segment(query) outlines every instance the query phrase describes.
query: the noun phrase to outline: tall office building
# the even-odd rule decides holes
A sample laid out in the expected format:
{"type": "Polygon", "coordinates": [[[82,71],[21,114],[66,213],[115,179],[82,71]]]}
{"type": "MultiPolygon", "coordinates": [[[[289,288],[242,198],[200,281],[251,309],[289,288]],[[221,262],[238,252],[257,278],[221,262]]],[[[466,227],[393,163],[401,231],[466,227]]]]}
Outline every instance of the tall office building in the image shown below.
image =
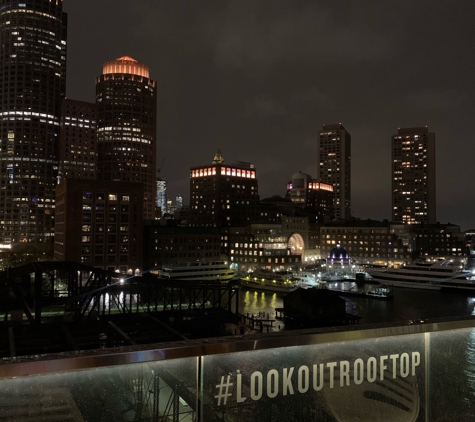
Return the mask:
{"type": "Polygon", "coordinates": [[[418,127],[416,128],[399,128],[397,135],[392,135],[392,221],[408,224],[431,223],[436,223],[436,191],[435,168],[435,134],[428,131],[428,127],[418,127]]]}
{"type": "Polygon", "coordinates": [[[98,180],[133,182],[143,183],[144,187],[144,218],[150,220],[154,218],[156,192],[156,82],[150,79],[148,67],[129,57],[125,56],[105,63],[103,67],[103,74],[96,79],[96,102],[98,107],[97,124],[98,156],[98,180]]]}
{"type": "Polygon", "coordinates": [[[334,212],[336,218],[347,219],[351,218],[351,136],[341,124],[324,125],[318,135],[318,167],[319,181],[332,185],[334,192],[334,212]]]}
{"type": "Polygon", "coordinates": [[[60,131],[60,154],[59,181],[65,178],[82,179],[86,179],[93,180],[97,179],[97,152],[96,129],[96,104],[92,103],[68,99],[63,99],[61,108],[60,131]]]}
{"type": "Polygon", "coordinates": [[[22,2],[9,0],[0,0],[0,170],[1,174],[0,205],[0,245],[13,244],[20,242],[44,242],[53,237],[55,188],[58,174],[59,150],[59,127],[61,100],[65,95],[67,16],[62,10],[62,0],[26,0],[22,2]]]}
{"type": "Polygon", "coordinates": [[[257,219],[259,215],[259,205],[258,184],[255,166],[251,163],[237,162],[226,165],[219,149],[210,165],[194,167],[190,171],[190,196],[189,225],[196,226],[224,227],[229,226],[243,226],[249,224],[257,219]]]}

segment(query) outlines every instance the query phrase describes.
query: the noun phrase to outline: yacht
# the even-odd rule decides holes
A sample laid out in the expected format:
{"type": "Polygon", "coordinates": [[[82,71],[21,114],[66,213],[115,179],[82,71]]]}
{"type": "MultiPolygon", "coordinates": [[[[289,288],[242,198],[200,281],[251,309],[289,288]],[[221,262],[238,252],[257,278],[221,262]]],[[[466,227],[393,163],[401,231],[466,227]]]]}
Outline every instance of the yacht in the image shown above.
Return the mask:
{"type": "Polygon", "coordinates": [[[225,261],[192,261],[171,265],[163,265],[160,274],[160,278],[165,279],[170,279],[182,281],[213,282],[227,283],[233,278],[235,274],[234,270],[230,269],[225,261]]]}
{"type": "Polygon", "coordinates": [[[282,292],[287,293],[297,289],[299,286],[299,280],[292,276],[292,272],[286,271],[257,270],[243,277],[240,278],[242,287],[253,288],[261,290],[267,290],[275,292],[282,292]]]}
{"type": "Polygon", "coordinates": [[[375,268],[366,270],[374,281],[391,286],[422,289],[437,290],[445,289],[466,290],[471,290],[475,291],[475,281],[471,279],[468,273],[462,270],[460,266],[454,265],[452,261],[446,260],[434,263],[418,262],[414,264],[404,265],[397,268],[375,268]]]}

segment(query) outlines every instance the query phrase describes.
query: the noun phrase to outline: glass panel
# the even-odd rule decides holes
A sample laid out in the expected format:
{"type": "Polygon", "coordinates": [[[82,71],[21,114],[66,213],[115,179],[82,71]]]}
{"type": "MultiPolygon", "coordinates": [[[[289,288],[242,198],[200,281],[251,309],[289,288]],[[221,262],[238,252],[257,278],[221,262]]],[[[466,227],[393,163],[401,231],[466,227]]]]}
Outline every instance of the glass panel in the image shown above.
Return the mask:
{"type": "Polygon", "coordinates": [[[409,422],[424,421],[425,415],[424,407],[425,389],[424,334],[397,337],[351,341],[339,343],[292,347],[203,357],[202,396],[203,409],[202,421],[214,421],[219,416],[225,420],[253,422],[276,421],[282,422],[291,421],[361,421],[384,422],[394,421],[409,422]]]}
{"type": "Polygon", "coordinates": [[[159,416],[166,420],[176,411],[178,419],[172,420],[191,421],[196,420],[194,409],[196,408],[196,367],[197,357],[165,361],[117,366],[49,375],[32,376],[13,379],[1,380],[0,397],[0,420],[75,421],[112,421],[116,422],[127,421],[145,421],[158,420],[159,416]]]}
{"type": "Polygon", "coordinates": [[[446,421],[451,420],[470,421],[475,420],[475,330],[470,328],[431,333],[429,344],[429,371],[430,377],[429,398],[430,408],[429,421],[446,421]]]}

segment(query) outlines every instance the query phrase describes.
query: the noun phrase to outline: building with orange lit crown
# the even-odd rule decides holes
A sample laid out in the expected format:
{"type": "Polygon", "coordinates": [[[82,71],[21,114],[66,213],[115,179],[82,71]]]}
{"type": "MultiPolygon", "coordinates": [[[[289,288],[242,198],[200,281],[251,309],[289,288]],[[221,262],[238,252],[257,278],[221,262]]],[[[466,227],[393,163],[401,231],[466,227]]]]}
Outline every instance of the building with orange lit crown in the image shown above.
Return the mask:
{"type": "Polygon", "coordinates": [[[428,127],[420,127],[416,128],[399,128],[397,135],[392,135],[392,221],[408,224],[436,223],[436,191],[435,168],[435,134],[428,131],[428,127]]]}
{"type": "Polygon", "coordinates": [[[98,158],[98,180],[136,182],[144,184],[144,218],[150,220],[154,218],[156,189],[156,82],[150,79],[148,67],[129,57],[126,56],[104,63],[103,72],[96,80],[97,126],[98,158]]]}
{"type": "Polygon", "coordinates": [[[7,247],[20,242],[49,242],[54,234],[54,205],[59,159],[59,142],[58,138],[61,100],[65,95],[66,77],[66,49],[67,15],[62,12],[62,0],[47,0],[25,1],[1,0],[0,5],[0,171],[1,175],[0,204],[0,247],[7,247]]]}
{"type": "Polygon", "coordinates": [[[319,223],[323,223],[333,217],[333,202],[334,194],[332,185],[313,179],[310,175],[299,172],[293,174],[291,181],[287,183],[287,192],[286,197],[292,201],[297,207],[303,210],[309,215],[314,217],[311,222],[319,223]]]}
{"type": "Polygon", "coordinates": [[[250,163],[238,162],[226,165],[219,149],[210,165],[190,168],[190,206],[188,223],[192,226],[208,226],[213,227],[244,226],[256,220],[259,215],[259,202],[257,173],[254,165],[250,163]]]}
{"type": "Polygon", "coordinates": [[[341,123],[337,124],[325,125],[324,124],[318,135],[318,158],[317,162],[318,170],[318,177],[321,182],[332,185],[334,190],[334,212],[337,219],[351,219],[351,136],[341,123]]]}

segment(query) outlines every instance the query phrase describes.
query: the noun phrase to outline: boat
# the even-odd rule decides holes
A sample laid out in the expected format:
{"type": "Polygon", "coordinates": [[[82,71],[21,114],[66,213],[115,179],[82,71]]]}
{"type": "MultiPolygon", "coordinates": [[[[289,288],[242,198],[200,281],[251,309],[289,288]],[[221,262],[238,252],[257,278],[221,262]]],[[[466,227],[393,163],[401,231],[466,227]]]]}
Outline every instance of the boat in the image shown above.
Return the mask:
{"type": "Polygon", "coordinates": [[[381,285],[381,287],[373,287],[363,291],[363,295],[380,299],[392,299],[393,297],[393,292],[391,287],[387,285],[381,285]]]}
{"type": "Polygon", "coordinates": [[[355,282],[356,281],[350,282],[344,281],[346,282],[333,282],[327,283],[326,287],[327,289],[338,293],[343,296],[350,296],[367,297],[379,299],[393,299],[393,291],[391,286],[383,284],[375,286],[366,285],[362,287],[355,282]]]}
{"type": "Polygon", "coordinates": [[[233,279],[235,275],[234,270],[230,269],[225,261],[191,261],[170,265],[163,265],[160,274],[160,278],[165,279],[170,279],[182,281],[213,282],[227,283],[233,279]]]}
{"type": "Polygon", "coordinates": [[[300,287],[305,289],[314,287],[320,284],[320,280],[317,278],[315,273],[311,271],[301,271],[293,273],[292,277],[298,282],[299,286],[300,287]]]}
{"type": "Polygon", "coordinates": [[[242,287],[253,288],[260,290],[266,290],[276,292],[282,292],[287,293],[299,288],[299,281],[288,271],[273,271],[260,269],[262,270],[257,270],[245,276],[240,278],[242,287]]]}
{"type": "Polygon", "coordinates": [[[421,289],[436,290],[446,289],[459,290],[470,290],[475,291],[475,281],[471,279],[467,272],[464,272],[460,266],[454,265],[452,261],[444,260],[433,263],[419,262],[394,268],[382,268],[366,269],[367,273],[372,277],[372,281],[374,281],[391,286],[421,289]]]}

